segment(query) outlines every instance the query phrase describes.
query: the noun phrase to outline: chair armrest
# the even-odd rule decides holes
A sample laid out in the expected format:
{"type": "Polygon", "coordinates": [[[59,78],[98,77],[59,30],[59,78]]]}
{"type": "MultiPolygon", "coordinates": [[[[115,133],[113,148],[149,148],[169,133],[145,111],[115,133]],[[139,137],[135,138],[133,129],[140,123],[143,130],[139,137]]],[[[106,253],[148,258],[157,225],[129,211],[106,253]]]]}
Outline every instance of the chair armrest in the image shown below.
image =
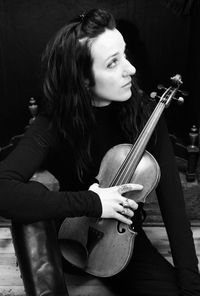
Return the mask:
{"type": "Polygon", "coordinates": [[[59,187],[60,188],[58,180],[48,171],[46,170],[42,171],[39,171],[34,174],[30,180],[32,181],[36,181],[41,183],[49,189],[49,190],[54,191],[59,191],[59,187]]]}

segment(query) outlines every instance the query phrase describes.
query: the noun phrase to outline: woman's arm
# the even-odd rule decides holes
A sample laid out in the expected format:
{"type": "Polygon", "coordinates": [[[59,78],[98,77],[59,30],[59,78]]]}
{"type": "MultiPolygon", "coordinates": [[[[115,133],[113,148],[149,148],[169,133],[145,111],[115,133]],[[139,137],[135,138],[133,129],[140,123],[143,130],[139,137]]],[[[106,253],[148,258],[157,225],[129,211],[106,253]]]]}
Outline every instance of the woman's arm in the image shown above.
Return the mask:
{"type": "Polygon", "coordinates": [[[38,182],[29,181],[33,175],[42,165],[48,156],[50,150],[57,140],[56,135],[50,127],[47,119],[39,116],[29,129],[14,151],[0,164],[0,215],[13,220],[24,222],[32,222],[54,218],[61,218],[86,215],[89,216],[100,217],[102,209],[100,200],[97,194],[91,191],[71,192],[58,192],[50,191],[43,185],[38,182]]]}
{"type": "Polygon", "coordinates": [[[198,273],[198,262],[195,250],[194,243],[190,226],[186,213],[184,198],[181,184],[178,171],[176,164],[172,145],[170,141],[166,125],[164,120],[162,117],[158,125],[157,134],[157,142],[154,150],[154,154],[159,164],[161,171],[161,178],[156,191],[157,191],[158,200],[163,220],[165,224],[169,239],[173,258],[183,295],[200,295],[200,277],[198,273]],[[186,294],[191,292],[194,294],[186,294]]]}

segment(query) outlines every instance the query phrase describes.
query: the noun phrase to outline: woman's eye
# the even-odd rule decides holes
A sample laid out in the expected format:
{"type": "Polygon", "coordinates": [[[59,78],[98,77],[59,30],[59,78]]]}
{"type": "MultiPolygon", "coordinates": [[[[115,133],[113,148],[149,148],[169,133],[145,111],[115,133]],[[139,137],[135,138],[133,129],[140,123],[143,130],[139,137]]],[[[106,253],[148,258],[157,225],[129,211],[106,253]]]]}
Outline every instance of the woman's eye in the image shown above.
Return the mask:
{"type": "Polygon", "coordinates": [[[118,60],[117,59],[117,58],[113,59],[107,66],[109,68],[114,68],[116,65],[118,60]]]}

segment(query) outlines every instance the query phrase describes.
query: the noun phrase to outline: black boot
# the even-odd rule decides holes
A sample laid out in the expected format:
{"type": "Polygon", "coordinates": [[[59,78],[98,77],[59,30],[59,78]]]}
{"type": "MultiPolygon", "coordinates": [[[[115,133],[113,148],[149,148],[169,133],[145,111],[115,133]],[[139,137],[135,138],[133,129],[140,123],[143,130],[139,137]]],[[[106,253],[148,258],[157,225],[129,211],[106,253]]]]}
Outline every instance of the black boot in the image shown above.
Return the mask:
{"type": "Polygon", "coordinates": [[[23,224],[12,222],[12,234],[13,242],[25,290],[27,296],[67,296],[69,295],[65,284],[62,267],[61,257],[57,239],[57,232],[53,221],[44,221],[31,224],[23,224]]]}

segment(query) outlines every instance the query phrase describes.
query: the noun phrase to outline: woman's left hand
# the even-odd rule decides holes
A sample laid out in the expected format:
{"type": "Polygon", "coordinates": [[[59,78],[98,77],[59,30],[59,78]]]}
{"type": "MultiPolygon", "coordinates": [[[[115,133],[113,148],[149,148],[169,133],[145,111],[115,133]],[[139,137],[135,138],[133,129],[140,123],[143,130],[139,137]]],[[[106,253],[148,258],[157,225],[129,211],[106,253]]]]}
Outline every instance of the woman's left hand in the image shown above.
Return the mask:
{"type": "Polygon", "coordinates": [[[113,218],[118,220],[126,224],[131,225],[132,223],[131,217],[132,218],[134,214],[134,210],[138,209],[138,204],[133,200],[125,197],[121,194],[131,191],[135,191],[142,190],[143,186],[139,184],[134,184],[130,183],[117,186],[115,186],[107,188],[102,188],[96,183],[95,183],[90,186],[89,190],[90,190],[98,194],[101,201],[102,207],[102,213],[101,218],[113,218]]]}

